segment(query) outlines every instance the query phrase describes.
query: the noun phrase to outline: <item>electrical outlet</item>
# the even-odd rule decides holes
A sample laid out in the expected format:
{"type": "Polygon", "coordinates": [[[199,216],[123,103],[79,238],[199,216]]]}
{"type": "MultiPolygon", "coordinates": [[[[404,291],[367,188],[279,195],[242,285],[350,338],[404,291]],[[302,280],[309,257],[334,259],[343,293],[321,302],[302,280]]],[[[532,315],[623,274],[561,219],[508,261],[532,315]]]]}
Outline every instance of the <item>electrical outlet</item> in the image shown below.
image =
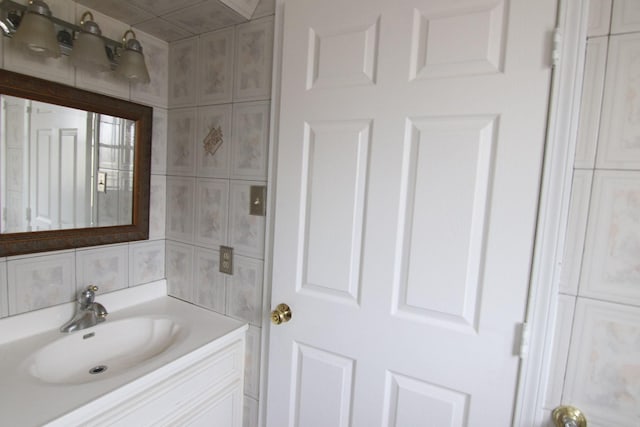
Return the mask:
{"type": "Polygon", "coordinates": [[[225,246],[220,246],[219,271],[226,274],[233,275],[233,248],[225,246]]]}

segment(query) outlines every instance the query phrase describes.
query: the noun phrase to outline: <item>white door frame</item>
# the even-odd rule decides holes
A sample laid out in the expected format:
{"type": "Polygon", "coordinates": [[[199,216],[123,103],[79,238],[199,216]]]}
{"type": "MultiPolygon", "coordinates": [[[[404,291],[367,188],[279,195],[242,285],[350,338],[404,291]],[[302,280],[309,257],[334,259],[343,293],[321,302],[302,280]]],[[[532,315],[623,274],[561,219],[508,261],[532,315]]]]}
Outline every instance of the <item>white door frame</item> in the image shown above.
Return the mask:
{"type": "Polygon", "coordinates": [[[584,69],[589,0],[559,0],[557,32],[554,37],[559,47],[554,54],[558,59],[554,71],[551,92],[546,146],[542,177],[537,229],[526,320],[529,333],[524,337],[528,351],[522,361],[514,420],[514,426],[528,427],[540,425],[550,366],[560,274],[562,266],[570,197],[584,69]]]}
{"type": "MultiPolygon", "coordinates": [[[[519,380],[518,395],[515,407],[514,426],[529,427],[540,424],[550,364],[559,283],[568,214],[584,66],[589,0],[559,0],[557,25],[558,31],[554,36],[558,41],[559,50],[553,53],[558,58],[553,75],[544,165],[541,180],[538,223],[526,319],[528,327],[528,354],[523,358],[519,380]]],[[[270,324],[269,315],[271,308],[273,228],[277,160],[282,46],[282,34],[284,7],[281,0],[276,0],[274,38],[268,179],[263,304],[260,375],[259,426],[264,426],[266,421],[266,397],[268,377],[269,330],[270,324]]]]}

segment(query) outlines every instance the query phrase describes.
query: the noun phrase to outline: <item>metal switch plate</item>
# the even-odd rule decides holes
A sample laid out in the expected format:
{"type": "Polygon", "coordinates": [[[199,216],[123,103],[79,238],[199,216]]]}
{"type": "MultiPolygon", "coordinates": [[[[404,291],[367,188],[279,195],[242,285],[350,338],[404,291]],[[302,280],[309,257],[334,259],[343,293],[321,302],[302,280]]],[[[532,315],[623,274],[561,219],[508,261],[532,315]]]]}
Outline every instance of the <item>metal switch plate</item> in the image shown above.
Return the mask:
{"type": "Polygon", "coordinates": [[[233,247],[221,246],[220,247],[219,271],[226,274],[233,275],[233,247]]]}
{"type": "Polygon", "coordinates": [[[250,199],[249,214],[256,216],[266,216],[266,186],[250,186],[250,199]]]}

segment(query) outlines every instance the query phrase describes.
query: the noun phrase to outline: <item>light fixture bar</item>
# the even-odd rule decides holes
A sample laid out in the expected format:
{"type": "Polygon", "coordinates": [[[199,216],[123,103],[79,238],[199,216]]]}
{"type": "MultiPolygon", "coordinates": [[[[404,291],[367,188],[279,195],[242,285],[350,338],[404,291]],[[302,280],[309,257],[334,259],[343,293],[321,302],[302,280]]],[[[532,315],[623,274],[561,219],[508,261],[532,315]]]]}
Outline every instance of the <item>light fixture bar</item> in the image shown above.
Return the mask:
{"type": "MultiPolygon", "coordinates": [[[[70,55],[73,48],[72,41],[76,33],[82,32],[82,28],[78,25],[67,22],[51,15],[49,18],[54,24],[58,37],[58,43],[61,53],[66,56],[70,55]],[[63,35],[61,36],[61,32],[66,32],[70,35],[68,42],[63,35]]],[[[12,38],[16,31],[17,27],[10,19],[10,14],[13,12],[23,17],[28,7],[11,0],[2,0],[0,3],[0,30],[4,36],[12,38]]],[[[123,48],[122,41],[116,41],[99,34],[99,36],[104,42],[111,54],[108,54],[112,69],[115,69],[118,63],[115,59],[116,54],[120,52],[123,48]]]]}

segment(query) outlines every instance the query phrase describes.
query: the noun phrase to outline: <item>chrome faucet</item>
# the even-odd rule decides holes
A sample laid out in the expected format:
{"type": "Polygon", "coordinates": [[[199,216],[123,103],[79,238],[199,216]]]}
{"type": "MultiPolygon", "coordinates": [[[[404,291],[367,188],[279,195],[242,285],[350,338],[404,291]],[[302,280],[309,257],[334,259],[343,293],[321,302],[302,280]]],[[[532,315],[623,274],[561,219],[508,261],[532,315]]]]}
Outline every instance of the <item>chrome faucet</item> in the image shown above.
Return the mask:
{"type": "Polygon", "coordinates": [[[95,301],[95,293],[98,289],[98,287],[94,285],[90,285],[78,294],[76,308],[76,312],[74,316],[60,328],[60,332],[71,332],[91,327],[105,320],[108,313],[103,305],[95,301]]]}

